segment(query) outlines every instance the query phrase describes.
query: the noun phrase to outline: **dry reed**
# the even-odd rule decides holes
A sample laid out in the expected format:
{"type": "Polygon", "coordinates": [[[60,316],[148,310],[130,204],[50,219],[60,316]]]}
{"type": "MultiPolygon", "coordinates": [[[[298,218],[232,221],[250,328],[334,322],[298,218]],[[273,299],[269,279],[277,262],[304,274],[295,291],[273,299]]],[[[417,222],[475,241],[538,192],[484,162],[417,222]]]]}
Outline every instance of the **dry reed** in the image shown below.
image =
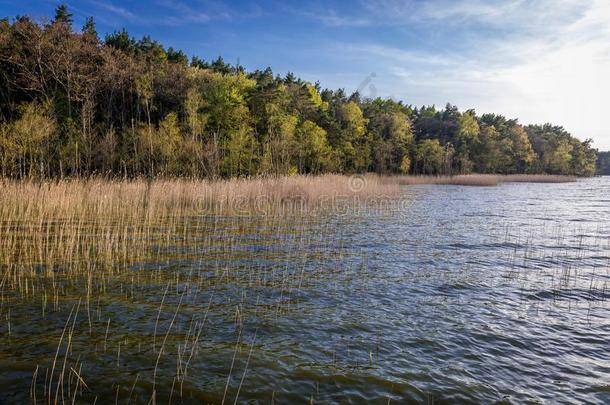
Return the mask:
{"type": "MultiPolygon", "coordinates": [[[[42,318],[53,317],[74,305],[83,312],[79,339],[98,335],[99,355],[113,352],[112,364],[117,373],[128,366],[130,345],[116,332],[121,330],[120,316],[112,312],[102,315],[101,298],[112,296],[115,302],[134,300],[134,290],[155,290],[162,304],[149,305],[141,298],[141,310],[150,312],[155,326],[148,339],[153,350],[152,376],[137,376],[143,384],[151,384],[155,401],[167,400],[164,386],[155,387],[175,358],[176,370],[169,396],[173,395],[174,383],[183,391],[188,367],[195,356],[207,314],[193,313],[184,339],[172,326],[179,312],[187,312],[176,297],[186,296],[190,303],[211,286],[230,283],[241,288],[267,287],[281,290],[280,301],[268,306],[267,314],[256,306],[257,316],[278,317],[293,305],[279,305],[293,300],[299,290],[323,275],[323,269],[286,268],[279,272],[276,268],[250,265],[246,268],[222,266],[223,260],[240,260],[245,239],[255,229],[257,235],[282,234],[282,243],[294,246],[286,253],[294,260],[318,253],[309,247],[311,235],[306,234],[304,225],[298,221],[286,224],[283,218],[287,208],[311,208],[328,198],[357,196],[364,198],[399,193],[399,184],[382,182],[377,176],[352,177],[328,175],[317,177],[298,176],[286,178],[242,179],[223,181],[161,180],[149,182],[144,180],[118,181],[100,179],[51,181],[47,182],[0,180],[0,310],[15,308],[25,311],[32,302],[41,310],[42,318]],[[182,259],[209,260],[210,265],[183,272],[166,269],[166,264],[175,257],[182,259]],[[156,347],[157,329],[163,330],[161,347],[156,347]],[[253,213],[245,219],[233,213],[253,213]],[[163,291],[172,296],[172,302],[167,303],[163,291]],[[136,272],[142,266],[149,266],[150,271],[136,272]],[[169,351],[177,357],[163,356],[169,351]],[[174,317],[163,316],[170,310],[174,317]]],[[[75,315],[70,314],[65,322],[64,332],[49,337],[59,341],[55,355],[33,367],[32,400],[42,387],[38,381],[44,381],[44,397],[48,403],[64,403],[64,392],[71,394],[73,400],[87,393],[94,382],[80,372],[81,360],[72,356],[75,315]],[[41,371],[51,375],[42,379],[36,378],[41,371]]],[[[240,304],[236,328],[241,330],[248,311],[240,304]]],[[[10,329],[10,312],[2,312],[10,329]]],[[[118,387],[110,388],[118,398],[120,394],[118,387]]],[[[133,388],[125,395],[137,395],[133,388]]]]}
{"type": "Polygon", "coordinates": [[[534,174],[501,175],[489,174],[471,174],[469,175],[443,176],[395,176],[386,178],[382,181],[391,182],[395,182],[401,185],[418,185],[425,184],[448,185],[475,186],[496,186],[503,183],[514,183],[518,182],[525,183],[558,183],[573,182],[577,180],[575,177],[558,175],[534,174]]]}
{"type": "Polygon", "coordinates": [[[172,180],[148,180],[116,181],[100,179],[82,180],[66,180],[43,182],[0,180],[0,269],[4,274],[3,284],[10,280],[9,273],[15,281],[26,270],[33,274],[44,270],[50,276],[59,264],[66,272],[81,271],[82,267],[103,264],[112,269],[143,260],[148,245],[153,241],[171,235],[186,235],[185,218],[201,217],[206,215],[245,214],[284,215],[292,209],[306,210],[335,197],[363,197],[396,195],[399,191],[398,184],[381,182],[377,176],[353,177],[325,175],[316,177],[304,176],[274,178],[238,179],[218,181],[172,180]]]}

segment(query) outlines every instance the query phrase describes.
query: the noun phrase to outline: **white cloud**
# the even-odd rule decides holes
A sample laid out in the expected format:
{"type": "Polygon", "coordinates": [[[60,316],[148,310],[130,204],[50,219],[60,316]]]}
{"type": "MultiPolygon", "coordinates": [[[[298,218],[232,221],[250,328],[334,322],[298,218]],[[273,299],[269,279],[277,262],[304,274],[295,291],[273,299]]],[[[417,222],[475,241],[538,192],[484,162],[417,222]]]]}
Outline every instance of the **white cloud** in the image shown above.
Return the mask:
{"type": "Polygon", "coordinates": [[[97,7],[110,12],[123,18],[130,21],[139,21],[140,18],[130,11],[123,7],[117,6],[110,2],[102,0],[89,0],[90,3],[97,7]]]}
{"type": "Polygon", "coordinates": [[[417,7],[411,2],[383,0],[375,2],[377,15],[392,13],[397,17],[436,20],[440,23],[460,21],[469,35],[467,44],[462,44],[458,52],[403,49],[376,44],[355,45],[341,47],[353,58],[356,51],[362,61],[368,59],[376,70],[387,72],[387,76],[378,75],[375,84],[381,95],[393,96],[415,104],[432,103],[439,105],[449,102],[457,104],[462,108],[475,108],[480,112],[495,112],[518,118],[524,123],[552,122],[564,126],[576,136],[582,138],[594,138],[596,148],[610,149],[610,130],[606,122],[607,98],[610,93],[610,4],[607,0],[592,0],[584,2],[547,0],[532,1],[484,2],[478,0],[434,1],[417,7]],[[479,27],[503,25],[502,35],[489,36],[474,28],[473,24],[479,27]]]}
{"type": "Polygon", "coordinates": [[[345,16],[338,15],[334,10],[328,10],[324,12],[306,12],[305,15],[319,21],[328,26],[335,27],[361,27],[371,25],[372,22],[366,18],[353,17],[345,16]]]}
{"type": "Polygon", "coordinates": [[[177,14],[168,17],[167,20],[170,24],[189,22],[206,22],[210,20],[208,13],[198,10],[181,1],[173,0],[160,0],[159,4],[177,14]]]}
{"type": "Polygon", "coordinates": [[[572,17],[582,9],[583,2],[579,0],[430,0],[426,1],[406,0],[361,0],[361,4],[370,16],[375,18],[379,23],[406,24],[418,23],[427,24],[438,22],[444,26],[477,23],[493,26],[502,27],[518,26],[522,29],[526,28],[544,30],[551,19],[555,24],[572,17]]]}
{"type": "MultiPolygon", "coordinates": [[[[212,20],[231,20],[235,18],[247,18],[260,15],[261,11],[259,7],[255,5],[251,6],[251,10],[244,12],[237,12],[231,9],[227,5],[220,3],[207,1],[202,3],[198,3],[190,4],[185,1],[179,0],[156,0],[153,7],[161,7],[165,13],[160,17],[149,13],[150,10],[143,10],[135,8],[129,9],[117,5],[110,0],[86,0],[92,5],[98,9],[112,14],[112,18],[117,18],[138,24],[149,25],[158,25],[175,26],[190,23],[206,23],[212,20]]],[[[105,18],[102,13],[101,18],[109,23],[113,22],[111,18],[105,18]]]]}

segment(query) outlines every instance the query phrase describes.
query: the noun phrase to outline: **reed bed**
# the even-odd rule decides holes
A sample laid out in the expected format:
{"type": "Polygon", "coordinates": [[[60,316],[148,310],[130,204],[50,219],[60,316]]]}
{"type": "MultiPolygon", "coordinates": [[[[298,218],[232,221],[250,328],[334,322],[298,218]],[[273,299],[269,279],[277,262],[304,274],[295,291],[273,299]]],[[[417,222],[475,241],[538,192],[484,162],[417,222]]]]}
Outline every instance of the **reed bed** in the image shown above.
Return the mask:
{"type": "Polygon", "coordinates": [[[45,270],[49,273],[56,265],[66,264],[71,272],[85,259],[94,259],[99,263],[107,263],[110,268],[142,260],[146,249],[139,249],[164,234],[168,239],[181,234],[184,240],[187,232],[185,222],[195,217],[225,215],[254,215],[268,217],[307,212],[324,204],[330,208],[333,198],[367,198],[396,195],[399,191],[396,183],[385,183],[375,176],[351,177],[332,175],[314,177],[304,176],[276,178],[238,179],[221,181],[169,180],[148,181],[144,180],[118,181],[99,179],[40,182],[4,180],[0,182],[0,254],[0,267],[23,273],[23,265],[31,272],[45,270]]]}
{"type": "Polygon", "coordinates": [[[401,185],[419,185],[426,184],[449,185],[474,186],[496,186],[503,183],[560,183],[573,182],[578,181],[576,177],[571,176],[535,174],[502,175],[488,174],[471,174],[467,175],[445,176],[392,176],[385,181],[396,182],[401,185]]]}
{"type": "Polygon", "coordinates": [[[480,186],[491,186],[508,182],[557,182],[574,181],[571,177],[538,175],[501,176],[497,175],[476,175],[445,177],[413,176],[378,177],[374,175],[354,176],[325,175],[316,177],[310,176],[202,181],[181,179],[148,181],[142,179],[123,181],[101,179],[49,181],[45,182],[0,180],[0,288],[28,285],[24,280],[37,281],[43,276],[53,279],[60,275],[87,275],[90,279],[106,272],[113,274],[135,263],[144,262],[170,246],[183,246],[191,242],[193,230],[210,226],[206,219],[240,215],[261,217],[268,224],[279,224],[286,215],[310,214],[320,207],[332,209],[334,199],[343,198],[341,206],[352,197],[357,203],[377,198],[393,198],[400,195],[400,185],[431,184],[450,184],[480,186]]]}
{"type": "Polygon", "coordinates": [[[31,219],[41,216],[61,218],[65,215],[128,215],[139,219],[143,213],[149,216],[157,216],[169,213],[176,215],[213,209],[212,213],[223,213],[248,208],[279,208],[287,201],[297,198],[310,206],[332,197],[396,195],[399,191],[397,186],[374,175],[348,177],[330,174],[321,176],[303,176],[268,178],[249,178],[213,181],[180,179],[147,181],[142,179],[123,181],[101,179],[48,181],[44,182],[1,180],[0,211],[4,218],[31,219]]]}
{"type": "MultiPolygon", "coordinates": [[[[119,181],[99,179],[38,182],[3,180],[0,184],[0,316],[5,321],[0,327],[0,342],[17,348],[24,335],[32,335],[41,345],[49,345],[48,356],[38,359],[32,378],[30,400],[35,403],[56,404],[116,397],[124,401],[163,403],[198,392],[189,389],[188,371],[209,321],[203,309],[214,303],[216,323],[222,325],[214,338],[253,350],[255,339],[241,330],[250,317],[272,320],[299,307],[299,292],[332,278],[336,283],[337,275],[327,269],[340,266],[322,263],[329,260],[322,254],[333,246],[333,260],[345,260],[335,239],[317,240],[308,222],[317,222],[315,217],[295,219],[335,198],[363,198],[397,195],[400,186],[383,182],[377,176],[340,176],[328,175],[215,181],[175,180],[143,180],[119,181]],[[84,348],[92,350],[100,365],[116,364],[117,378],[129,379],[129,385],[105,386],[83,368],[84,348]],[[155,325],[153,329],[133,324],[131,310],[144,315],[155,325]],[[282,266],[259,264],[252,257],[263,254],[286,263],[282,266]],[[132,371],[142,367],[155,371],[133,378],[132,371]],[[49,336],[40,336],[40,330],[49,330],[49,336]],[[33,328],[22,321],[30,318],[33,328]],[[235,334],[226,336],[226,330],[234,330],[235,334]],[[251,245],[262,252],[250,251],[251,245]]],[[[223,397],[198,398],[203,402],[223,403],[226,395],[235,395],[228,382],[223,397]]],[[[241,356],[237,356],[234,369],[238,368],[241,356]]],[[[328,227],[324,222],[313,226],[328,227]]]]}

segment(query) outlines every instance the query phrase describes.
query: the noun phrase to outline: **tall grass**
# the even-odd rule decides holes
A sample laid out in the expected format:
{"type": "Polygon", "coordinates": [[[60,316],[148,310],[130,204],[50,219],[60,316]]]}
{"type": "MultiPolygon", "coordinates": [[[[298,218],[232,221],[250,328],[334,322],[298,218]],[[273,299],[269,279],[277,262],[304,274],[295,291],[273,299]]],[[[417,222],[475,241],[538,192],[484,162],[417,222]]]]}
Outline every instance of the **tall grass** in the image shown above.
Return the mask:
{"type": "MultiPolygon", "coordinates": [[[[0,314],[6,325],[4,337],[15,342],[24,332],[24,319],[36,320],[36,328],[46,326],[54,348],[33,367],[31,397],[34,402],[65,403],[81,398],[95,382],[83,367],[81,352],[72,353],[89,345],[101,363],[114,365],[118,375],[146,351],[140,346],[151,347],[151,375],[137,375],[128,396],[150,395],[152,386],[152,402],[162,402],[188,392],[187,371],[197,353],[199,339],[206,329],[207,312],[200,312],[200,294],[212,305],[210,291],[230,285],[242,291],[224,303],[215,302],[215,309],[226,304],[228,313],[237,309],[234,325],[239,332],[245,320],[253,314],[243,304],[247,291],[257,291],[254,317],[274,318],[298,304],[299,291],[324,276],[323,268],[305,269],[309,257],[317,257],[324,248],[300,221],[284,222],[285,214],[306,212],[331,197],[395,195],[400,191],[397,183],[384,183],[377,176],[351,177],[327,175],[318,177],[299,176],[286,178],[238,179],[224,181],[156,180],[117,181],[100,179],[39,182],[0,180],[0,314]],[[255,264],[246,249],[251,238],[264,238],[263,248],[301,265],[279,268],[255,264]],[[121,316],[112,306],[128,307],[130,302],[138,302],[138,311],[150,317],[156,327],[140,331],[133,340],[123,334],[128,328],[133,335],[135,325],[126,325],[132,315],[121,316]],[[176,371],[169,391],[167,384],[167,373],[173,361],[176,371]],[[192,263],[186,272],[174,263],[186,260],[192,263]],[[263,289],[269,289],[272,298],[277,290],[281,294],[270,302],[263,289]],[[16,332],[11,319],[20,319],[16,332]],[[58,322],[57,318],[68,310],[70,314],[58,322]]],[[[119,386],[113,388],[117,397],[126,397],[119,386]]],[[[98,392],[111,388],[96,384],[98,392]]],[[[340,249],[335,248],[336,259],[340,260],[340,249]]],[[[214,398],[203,402],[221,402],[214,398]]]]}
{"type": "Polygon", "coordinates": [[[141,215],[156,217],[169,214],[176,215],[206,211],[212,209],[220,213],[250,207],[277,208],[290,199],[300,199],[309,204],[315,204],[326,197],[358,195],[362,196],[393,195],[398,192],[398,187],[373,175],[350,177],[338,175],[302,176],[271,178],[261,178],[208,181],[179,179],[146,181],[141,179],[122,181],[100,179],[48,181],[44,182],[1,180],[0,213],[5,220],[20,219],[32,220],[41,217],[60,219],[67,217],[114,216],[133,217],[141,220],[141,215]]]}
{"type": "Polygon", "coordinates": [[[421,176],[396,176],[392,177],[324,175],[208,181],[179,179],[147,181],[142,179],[126,181],[99,179],[49,181],[45,182],[0,180],[0,286],[17,283],[26,273],[32,276],[43,273],[54,278],[56,266],[61,266],[63,274],[91,272],[91,266],[111,271],[145,260],[150,253],[152,244],[158,247],[173,240],[188,240],[188,227],[192,226],[193,219],[208,216],[243,214],[258,214],[271,218],[318,207],[333,198],[346,197],[368,198],[397,196],[400,192],[399,185],[434,184],[447,184],[477,186],[491,186],[508,182],[557,182],[574,181],[572,177],[539,175],[476,175],[445,177],[421,176]]]}
{"type": "Polygon", "coordinates": [[[111,272],[145,260],[151,255],[151,249],[188,241],[193,226],[201,226],[204,217],[241,214],[253,214],[267,218],[267,223],[273,223],[273,218],[314,208],[329,198],[352,196],[365,197],[398,194],[397,183],[385,183],[375,176],[356,178],[332,175],[315,177],[302,176],[260,179],[238,179],[222,181],[168,180],[147,181],[143,180],[121,181],[98,179],[42,182],[2,180],[0,186],[3,191],[0,195],[0,287],[19,285],[26,275],[33,277],[41,274],[54,278],[60,266],[63,274],[89,274],[92,278],[103,269],[111,272]]]}

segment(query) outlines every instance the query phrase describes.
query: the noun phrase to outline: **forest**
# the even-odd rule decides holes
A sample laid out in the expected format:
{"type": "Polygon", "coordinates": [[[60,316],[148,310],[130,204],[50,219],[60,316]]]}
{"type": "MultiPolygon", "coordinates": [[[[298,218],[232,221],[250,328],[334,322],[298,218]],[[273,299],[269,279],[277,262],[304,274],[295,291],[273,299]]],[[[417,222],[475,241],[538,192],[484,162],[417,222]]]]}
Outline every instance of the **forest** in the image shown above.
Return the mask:
{"type": "Polygon", "coordinates": [[[600,175],[610,175],[610,151],[606,151],[604,152],[600,152],[598,153],[597,164],[597,174],[600,175]]]}
{"type": "Polygon", "coordinates": [[[477,115],[474,110],[460,111],[455,105],[418,107],[390,99],[361,97],[358,92],[348,95],[343,89],[330,90],[288,74],[281,78],[269,68],[248,72],[242,66],[228,64],[220,57],[210,62],[164,45],[147,36],[136,40],[124,29],[99,38],[93,18],[88,18],[82,29],[75,27],[68,7],[58,6],[54,18],[40,22],[26,16],[0,20],[0,175],[15,178],[41,178],[70,176],[171,177],[176,176],[213,178],[245,176],[375,172],[382,174],[402,173],[444,175],[475,173],[541,173],[586,176],[595,175],[597,154],[590,140],[580,141],[559,125],[525,125],[497,114],[477,115]]]}

